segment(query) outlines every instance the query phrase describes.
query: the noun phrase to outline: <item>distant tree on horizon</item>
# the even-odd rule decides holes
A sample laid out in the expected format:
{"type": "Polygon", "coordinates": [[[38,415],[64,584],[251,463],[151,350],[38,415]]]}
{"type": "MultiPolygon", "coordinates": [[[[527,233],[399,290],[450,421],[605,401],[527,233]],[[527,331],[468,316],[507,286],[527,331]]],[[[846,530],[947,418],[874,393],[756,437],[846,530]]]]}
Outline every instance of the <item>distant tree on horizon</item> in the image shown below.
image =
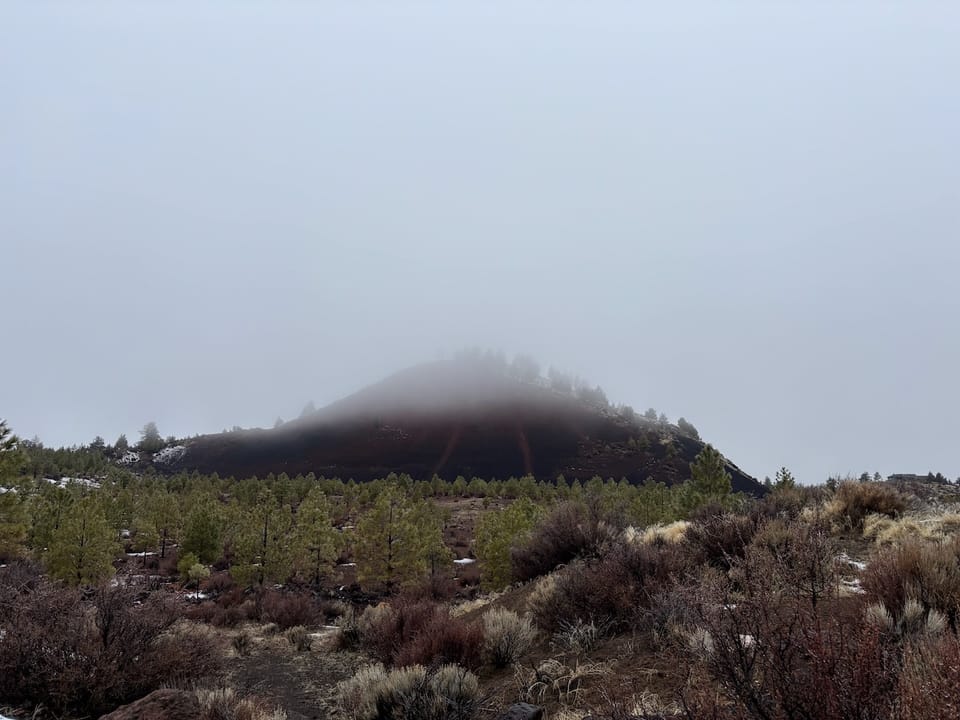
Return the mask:
{"type": "Polygon", "coordinates": [[[164,442],[162,437],[159,432],[155,422],[151,421],[146,423],[140,432],[141,438],[139,445],[139,449],[146,452],[156,452],[163,448],[164,442]]]}
{"type": "Polygon", "coordinates": [[[129,449],[129,444],[127,438],[125,434],[121,434],[118,438],[114,445],[114,448],[117,453],[122,454],[126,453],[129,449]]]}
{"type": "Polygon", "coordinates": [[[680,417],[677,422],[677,426],[681,433],[696,440],[700,440],[700,436],[698,431],[695,426],[684,418],[680,417]]]}

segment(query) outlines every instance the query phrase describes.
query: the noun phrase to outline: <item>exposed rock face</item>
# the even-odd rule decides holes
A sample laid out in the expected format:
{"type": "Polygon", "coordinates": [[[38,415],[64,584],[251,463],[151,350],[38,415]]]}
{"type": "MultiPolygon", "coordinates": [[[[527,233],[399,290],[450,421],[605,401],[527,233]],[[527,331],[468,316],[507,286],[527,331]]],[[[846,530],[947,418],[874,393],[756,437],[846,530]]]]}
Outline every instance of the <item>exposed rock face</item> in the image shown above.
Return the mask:
{"type": "Polygon", "coordinates": [[[200,715],[200,706],[195,694],[187,691],[167,689],[163,689],[155,691],[135,702],[122,707],[107,715],[102,716],[100,720],[194,720],[200,715]]]}

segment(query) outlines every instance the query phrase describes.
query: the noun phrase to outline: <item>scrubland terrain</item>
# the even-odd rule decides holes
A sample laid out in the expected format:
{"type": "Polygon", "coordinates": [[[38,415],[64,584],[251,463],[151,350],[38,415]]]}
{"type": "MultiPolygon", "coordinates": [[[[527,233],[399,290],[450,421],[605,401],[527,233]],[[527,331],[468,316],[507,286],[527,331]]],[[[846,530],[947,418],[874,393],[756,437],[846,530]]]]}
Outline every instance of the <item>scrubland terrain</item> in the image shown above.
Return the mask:
{"type": "Polygon", "coordinates": [[[210,477],[147,478],[124,475],[85,483],[21,480],[5,494],[3,566],[0,570],[0,708],[10,717],[151,717],[252,718],[494,718],[518,700],[540,706],[549,718],[913,718],[954,717],[960,710],[960,554],[958,493],[953,485],[845,481],[831,487],[796,487],[786,474],[763,499],[731,494],[722,463],[699,459],[690,481],[674,488],[594,481],[584,486],[524,481],[520,493],[489,492],[473,497],[463,483],[417,483],[399,476],[360,486],[309,477],[237,482],[210,477]],[[174,496],[183,502],[162,510],[174,496]]]}

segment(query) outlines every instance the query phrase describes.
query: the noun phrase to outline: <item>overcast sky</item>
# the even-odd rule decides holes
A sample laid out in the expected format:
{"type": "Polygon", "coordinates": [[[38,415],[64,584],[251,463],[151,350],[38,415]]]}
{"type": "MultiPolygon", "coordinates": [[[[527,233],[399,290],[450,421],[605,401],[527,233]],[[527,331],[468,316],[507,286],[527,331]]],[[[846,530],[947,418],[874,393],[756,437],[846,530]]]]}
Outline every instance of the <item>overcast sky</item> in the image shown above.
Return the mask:
{"type": "Polygon", "coordinates": [[[0,7],[0,290],[3,303],[0,411],[18,434],[56,445],[129,435],[154,419],[164,435],[200,433],[294,417],[309,399],[322,406],[397,369],[471,345],[526,353],[602,384],[612,400],[685,417],[744,470],[761,478],[785,464],[805,483],[837,473],[959,471],[960,343],[960,4],[921,2],[512,2],[182,3],[3,3],[0,7]]]}

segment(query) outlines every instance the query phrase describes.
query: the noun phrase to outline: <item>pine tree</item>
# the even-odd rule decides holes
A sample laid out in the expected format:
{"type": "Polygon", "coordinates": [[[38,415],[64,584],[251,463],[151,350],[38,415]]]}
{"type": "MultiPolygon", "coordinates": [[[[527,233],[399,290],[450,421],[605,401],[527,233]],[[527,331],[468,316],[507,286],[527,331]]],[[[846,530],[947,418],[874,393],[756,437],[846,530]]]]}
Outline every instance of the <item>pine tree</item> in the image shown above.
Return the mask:
{"type": "Polygon", "coordinates": [[[269,580],[284,582],[292,572],[292,542],[293,518],[289,507],[279,505],[272,491],[268,488],[261,488],[252,507],[235,506],[232,511],[239,513],[242,519],[233,543],[234,563],[231,567],[231,574],[240,584],[262,587],[269,580]]]}
{"type": "Polygon", "coordinates": [[[320,581],[331,569],[340,548],[340,534],[332,525],[332,508],[326,496],[317,488],[312,488],[299,506],[296,515],[296,526],[293,545],[294,565],[301,572],[315,585],[319,585],[320,581]]]}
{"type": "Polygon", "coordinates": [[[141,432],[141,440],[139,444],[139,449],[146,452],[156,452],[163,448],[164,443],[163,439],[158,430],[156,423],[152,421],[145,424],[141,432]]]}
{"type": "Polygon", "coordinates": [[[791,472],[786,467],[782,467],[775,473],[775,480],[773,486],[775,490],[784,490],[793,489],[796,484],[795,480],[791,472]]]}
{"type": "Polygon", "coordinates": [[[169,543],[177,539],[182,522],[179,505],[175,496],[164,490],[157,490],[149,496],[144,504],[144,511],[145,521],[150,524],[158,539],[161,559],[166,557],[166,550],[169,543]]]}
{"type": "Polygon", "coordinates": [[[222,549],[221,540],[221,521],[213,500],[205,497],[200,497],[189,511],[183,533],[182,551],[194,553],[202,563],[210,563],[215,561],[219,556],[222,549]]]}
{"type": "Polygon", "coordinates": [[[713,446],[707,444],[690,465],[692,489],[706,501],[716,500],[720,501],[726,498],[731,493],[731,476],[726,470],[726,464],[724,458],[713,446]]]}
{"type": "Polygon", "coordinates": [[[129,444],[127,438],[125,434],[121,434],[118,438],[114,445],[115,450],[118,454],[122,454],[126,453],[129,449],[129,444]]]}
{"type": "Polygon", "coordinates": [[[539,506],[527,498],[522,498],[501,511],[484,514],[479,521],[476,532],[475,548],[481,571],[481,583],[484,590],[495,590],[505,587],[512,579],[510,554],[511,548],[522,542],[532,529],[542,512],[539,506]]]}
{"type": "Polygon", "coordinates": [[[395,486],[388,486],[377,498],[372,508],[361,516],[356,527],[354,553],[357,564],[359,582],[366,586],[382,582],[389,588],[399,584],[412,582],[425,575],[431,569],[436,571],[450,560],[450,552],[442,543],[442,530],[435,507],[424,501],[412,502],[395,486]]]}
{"type": "Polygon", "coordinates": [[[107,521],[102,507],[92,495],[76,500],[66,511],[58,529],[53,534],[47,557],[48,570],[55,577],[76,585],[94,585],[113,573],[112,563],[117,549],[113,532],[107,521]]]}
{"type": "Polygon", "coordinates": [[[0,421],[0,560],[20,556],[24,549],[23,544],[27,537],[28,521],[24,498],[12,486],[16,477],[17,467],[21,458],[18,451],[18,439],[8,428],[5,421],[0,421]]]}

